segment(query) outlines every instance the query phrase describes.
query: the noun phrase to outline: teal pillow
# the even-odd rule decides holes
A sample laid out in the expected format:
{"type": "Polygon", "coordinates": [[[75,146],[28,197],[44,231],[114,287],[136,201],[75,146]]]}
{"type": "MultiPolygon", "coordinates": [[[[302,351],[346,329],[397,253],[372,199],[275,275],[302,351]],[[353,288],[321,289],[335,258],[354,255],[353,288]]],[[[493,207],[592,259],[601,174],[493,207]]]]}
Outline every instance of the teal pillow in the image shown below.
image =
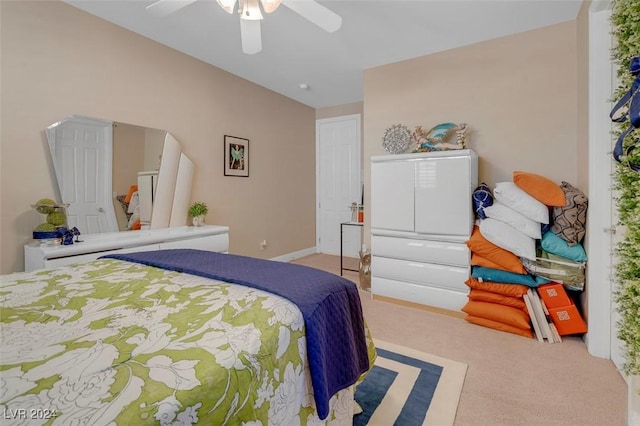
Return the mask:
{"type": "Polygon", "coordinates": [[[489,281],[498,283],[513,284],[519,284],[537,288],[538,284],[534,278],[534,277],[528,274],[517,274],[512,272],[490,268],[477,266],[473,266],[471,277],[483,281],[489,281]]]}
{"type": "Polygon", "coordinates": [[[551,231],[547,231],[542,237],[541,242],[542,249],[547,252],[577,262],[586,262],[588,258],[582,244],[578,243],[570,247],[567,242],[551,231]]]}
{"type": "Polygon", "coordinates": [[[539,276],[535,275],[535,280],[537,284],[541,285],[550,283],[552,281],[546,278],[539,276]]]}

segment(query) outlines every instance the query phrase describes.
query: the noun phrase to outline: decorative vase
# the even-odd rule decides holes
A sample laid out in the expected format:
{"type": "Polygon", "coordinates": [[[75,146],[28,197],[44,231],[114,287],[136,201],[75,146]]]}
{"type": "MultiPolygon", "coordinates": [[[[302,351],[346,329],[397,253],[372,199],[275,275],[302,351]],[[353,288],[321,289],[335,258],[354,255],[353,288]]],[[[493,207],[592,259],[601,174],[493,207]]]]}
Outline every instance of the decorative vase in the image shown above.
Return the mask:
{"type": "Polygon", "coordinates": [[[200,215],[192,218],[192,222],[194,226],[199,227],[199,226],[203,226],[205,222],[205,217],[204,215],[200,215]]]}
{"type": "Polygon", "coordinates": [[[361,290],[371,291],[371,252],[367,251],[359,251],[359,280],[361,290]]]}

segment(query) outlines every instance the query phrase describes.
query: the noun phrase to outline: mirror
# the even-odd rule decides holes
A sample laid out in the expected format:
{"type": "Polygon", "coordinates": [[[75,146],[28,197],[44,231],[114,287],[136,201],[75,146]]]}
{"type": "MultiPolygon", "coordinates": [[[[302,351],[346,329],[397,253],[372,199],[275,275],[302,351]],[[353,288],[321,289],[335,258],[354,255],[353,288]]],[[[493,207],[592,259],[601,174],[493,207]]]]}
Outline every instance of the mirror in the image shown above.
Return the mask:
{"type": "MultiPolygon", "coordinates": [[[[168,137],[175,141],[166,131],[129,124],[75,115],[66,118],[48,127],[46,133],[52,157],[61,202],[70,204],[67,213],[68,225],[77,227],[84,234],[90,234],[140,229],[136,224],[139,214],[134,205],[141,205],[138,195],[133,193],[140,174],[155,176],[150,194],[154,193],[160,180],[159,172],[161,168],[165,141],[168,137]]],[[[180,157],[180,148],[176,140],[170,156],[175,157],[175,149],[180,157]]],[[[175,186],[175,176],[169,189],[172,199],[175,186]]],[[[151,210],[152,203],[150,198],[145,205],[151,210]]],[[[164,173],[175,174],[177,170],[164,173]]],[[[147,213],[150,220],[152,210],[147,213]]],[[[158,227],[169,227],[168,223],[158,227]]],[[[165,179],[165,187],[170,179],[165,179]]]]}
{"type": "MultiPolygon", "coordinates": [[[[113,122],[113,146],[112,181],[113,203],[119,231],[137,229],[140,222],[140,213],[135,213],[135,206],[140,206],[140,197],[133,192],[133,186],[138,184],[138,173],[155,177],[150,184],[155,188],[162,157],[162,152],[167,132],[163,130],[144,127],[123,123],[113,122]]],[[[150,203],[148,207],[150,216],[152,207],[150,203]]]]}

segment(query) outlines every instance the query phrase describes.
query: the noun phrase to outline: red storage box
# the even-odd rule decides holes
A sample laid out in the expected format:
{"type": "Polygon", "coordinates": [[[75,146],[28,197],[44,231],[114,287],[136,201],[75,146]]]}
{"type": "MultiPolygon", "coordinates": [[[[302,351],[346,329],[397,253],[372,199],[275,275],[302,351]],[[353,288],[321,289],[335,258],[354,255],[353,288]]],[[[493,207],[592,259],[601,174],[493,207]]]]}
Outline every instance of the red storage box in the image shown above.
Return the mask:
{"type": "Polygon", "coordinates": [[[555,325],[559,335],[564,335],[585,333],[587,331],[587,327],[579,312],[574,304],[566,306],[552,308],[548,308],[549,313],[555,325]]]}
{"type": "Polygon", "coordinates": [[[553,283],[549,284],[541,285],[538,288],[538,292],[545,305],[548,309],[569,306],[573,304],[569,297],[564,289],[563,285],[558,283],[553,283]]]}

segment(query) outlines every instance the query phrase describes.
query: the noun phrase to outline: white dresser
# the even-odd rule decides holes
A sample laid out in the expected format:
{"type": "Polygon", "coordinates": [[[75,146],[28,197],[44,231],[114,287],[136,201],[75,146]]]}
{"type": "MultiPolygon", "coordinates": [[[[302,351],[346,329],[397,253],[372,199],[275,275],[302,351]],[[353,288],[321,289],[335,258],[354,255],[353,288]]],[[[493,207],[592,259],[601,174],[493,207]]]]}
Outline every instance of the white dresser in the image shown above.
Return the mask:
{"type": "Polygon", "coordinates": [[[188,248],[227,253],[229,246],[229,228],[225,226],[206,225],[201,227],[185,226],[159,229],[83,235],[80,236],[81,242],[70,245],[48,246],[47,247],[28,245],[24,246],[25,262],[25,271],[48,268],[93,260],[106,254],[181,248],[188,248]]]}
{"type": "Polygon", "coordinates": [[[454,311],[458,311],[467,301],[468,288],[464,282],[468,279],[470,270],[470,253],[465,243],[472,232],[474,219],[471,196],[478,183],[478,158],[476,153],[470,150],[453,150],[437,152],[377,156],[371,157],[371,207],[372,295],[379,296],[454,311]]]}

